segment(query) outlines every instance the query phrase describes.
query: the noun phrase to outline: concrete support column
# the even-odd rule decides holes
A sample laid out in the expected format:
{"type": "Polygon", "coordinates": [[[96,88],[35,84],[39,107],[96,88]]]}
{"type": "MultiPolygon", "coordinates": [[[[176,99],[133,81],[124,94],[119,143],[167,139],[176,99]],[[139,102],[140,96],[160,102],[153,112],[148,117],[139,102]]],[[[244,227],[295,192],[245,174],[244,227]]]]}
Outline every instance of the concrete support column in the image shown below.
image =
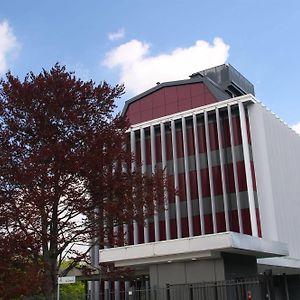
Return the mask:
{"type": "MultiPolygon", "coordinates": [[[[146,155],[145,136],[145,130],[146,129],[142,128],[140,130],[140,136],[141,154],[141,163],[142,173],[145,174],[146,172],[146,155]]],[[[147,219],[145,220],[144,231],[144,242],[147,243],[149,242],[149,220],[147,219]]],[[[145,208],[144,209],[145,211],[145,208]]]]}
{"type": "Polygon", "coordinates": [[[235,191],[237,204],[238,217],[239,231],[241,233],[243,233],[243,222],[241,208],[241,204],[239,187],[238,176],[236,159],[235,148],[233,132],[232,115],[231,110],[231,106],[229,105],[227,106],[228,114],[229,129],[230,135],[231,152],[233,168],[234,180],[235,191]]]}
{"type": "Polygon", "coordinates": [[[216,211],[215,204],[214,185],[212,167],[211,151],[210,142],[210,138],[208,119],[208,115],[207,111],[204,111],[205,134],[206,138],[206,142],[207,158],[208,166],[209,182],[210,188],[211,204],[212,214],[213,228],[213,232],[217,234],[217,230],[216,211]]]}
{"type": "Polygon", "coordinates": [[[251,225],[252,231],[252,235],[257,237],[258,235],[258,231],[256,213],[253,185],[251,166],[250,156],[249,145],[248,136],[247,132],[246,117],[244,105],[241,101],[238,105],[239,107],[240,119],[241,131],[243,148],[245,167],[246,179],[248,195],[249,202],[250,218],[251,225]]]}
{"type": "MultiPolygon", "coordinates": [[[[165,127],[164,123],[160,123],[161,139],[161,143],[162,163],[162,168],[164,171],[164,175],[167,176],[167,165],[166,146],[165,127]]],[[[165,217],[165,221],[166,239],[168,240],[171,238],[170,233],[170,218],[168,194],[167,188],[165,186],[164,191],[164,205],[165,213],[164,211],[165,217]]]]}
{"type": "MultiPolygon", "coordinates": [[[[130,137],[131,151],[132,155],[136,160],[136,143],[135,132],[132,130],[130,133],[130,137]]],[[[133,224],[133,228],[134,244],[138,244],[138,225],[136,221],[134,219],[133,224]]],[[[135,161],[133,161],[131,167],[132,172],[134,172],[136,168],[136,164],[135,161]]]]}
{"type": "MultiPolygon", "coordinates": [[[[177,154],[176,133],[175,121],[171,119],[171,125],[172,145],[173,160],[174,176],[174,187],[177,192],[179,189],[179,185],[178,168],[177,154]]],[[[177,233],[177,238],[182,238],[181,218],[180,198],[178,194],[179,193],[176,193],[175,197],[176,213],[177,233]]]]}
{"type": "Polygon", "coordinates": [[[228,208],[228,199],[227,194],[226,179],[224,167],[224,155],[223,150],[224,152],[223,146],[223,142],[222,140],[220,118],[219,110],[217,107],[215,111],[216,112],[217,132],[218,137],[219,153],[220,161],[221,175],[222,187],[223,195],[224,207],[225,219],[226,231],[230,231],[229,215],[228,208]]]}
{"type": "Polygon", "coordinates": [[[187,135],[186,122],[185,117],[182,117],[182,130],[183,144],[184,160],[185,180],[185,185],[187,201],[187,205],[188,223],[189,236],[191,237],[194,235],[193,230],[193,215],[192,211],[191,194],[190,181],[189,158],[187,140],[187,135]]]}
{"type": "MultiPolygon", "coordinates": [[[[151,125],[150,128],[150,134],[151,152],[151,168],[152,174],[154,174],[156,170],[156,154],[155,135],[155,130],[153,125],[151,125]]],[[[159,221],[159,215],[157,209],[155,209],[154,214],[154,225],[155,241],[159,241],[160,240],[159,221]]],[[[157,207],[157,203],[155,203],[155,207],[157,207]]]]}
{"type": "Polygon", "coordinates": [[[200,221],[201,231],[201,235],[205,234],[204,210],[203,205],[202,187],[201,176],[200,154],[199,146],[198,129],[197,121],[197,117],[194,113],[193,118],[193,124],[194,138],[195,156],[196,164],[197,184],[198,197],[199,207],[200,221]]]}

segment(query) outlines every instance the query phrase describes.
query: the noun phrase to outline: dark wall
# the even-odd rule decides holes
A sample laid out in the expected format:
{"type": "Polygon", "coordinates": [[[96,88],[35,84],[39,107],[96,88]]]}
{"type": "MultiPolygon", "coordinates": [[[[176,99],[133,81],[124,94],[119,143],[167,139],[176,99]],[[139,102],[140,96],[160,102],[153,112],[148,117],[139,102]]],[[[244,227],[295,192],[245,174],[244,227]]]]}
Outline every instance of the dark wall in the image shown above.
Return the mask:
{"type": "Polygon", "coordinates": [[[228,280],[236,279],[244,277],[256,277],[258,274],[256,257],[244,255],[237,254],[223,253],[222,255],[224,262],[225,275],[225,279],[228,280]]]}

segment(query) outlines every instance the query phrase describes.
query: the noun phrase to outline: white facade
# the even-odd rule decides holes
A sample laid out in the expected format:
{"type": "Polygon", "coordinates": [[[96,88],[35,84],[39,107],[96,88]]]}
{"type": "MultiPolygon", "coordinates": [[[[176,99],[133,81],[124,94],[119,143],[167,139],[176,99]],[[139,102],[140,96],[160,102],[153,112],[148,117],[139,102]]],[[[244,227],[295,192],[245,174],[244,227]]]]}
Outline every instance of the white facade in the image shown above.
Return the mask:
{"type": "Polygon", "coordinates": [[[250,105],[248,110],[249,114],[252,140],[253,140],[252,147],[256,176],[258,199],[260,211],[262,234],[264,238],[287,243],[289,252],[289,257],[295,259],[300,259],[300,153],[300,136],[290,128],[274,114],[260,103],[253,104],[255,105],[250,105]]]}

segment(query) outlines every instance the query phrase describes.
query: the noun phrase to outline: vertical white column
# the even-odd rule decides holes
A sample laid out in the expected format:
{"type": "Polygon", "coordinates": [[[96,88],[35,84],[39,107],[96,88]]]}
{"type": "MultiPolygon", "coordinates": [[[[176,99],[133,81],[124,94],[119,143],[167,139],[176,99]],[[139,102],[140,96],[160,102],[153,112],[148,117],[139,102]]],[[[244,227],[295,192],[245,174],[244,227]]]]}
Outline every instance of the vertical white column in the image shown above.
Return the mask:
{"type": "Polygon", "coordinates": [[[230,231],[229,215],[228,210],[228,201],[226,183],[226,179],[224,167],[224,155],[223,150],[224,152],[223,145],[221,132],[220,115],[219,110],[220,109],[216,108],[215,113],[216,113],[217,131],[218,138],[219,152],[220,161],[221,175],[222,186],[223,196],[224,205],[225,221],[226,231],[230,231]]]}
{"type": "Polygon", "coordinates": [[[180,198],[178,194],[179,188],[178,166],[177,156],[176,141],[176,134],[175,121],[171,119],[171,126],[172,146],[173,159],[174,177],[174,185],[176,192],[175,198],[176,212],[177,233],[177,238],[181,238],[182,237],[181,220],[180,198]]]}
{"type": "Polygon", "coordinates": [[[210,188],[211,202],[212,214],[213,228],[213,232],[216,233],[217,231],[216,213],[215,204],[214,185],[213,180],[212,165],[211,152],[210,143],[209,130],[208,119],[208,115],[207,111],[204,111],[205,132],[206,140],[207,155],[208,167],[209,180],[210,188]]]}
{"type": "MultiPolygon", "coordinates": [[[[95,272],[98,272],[99,268],[99,244],[98,237],[95,237],[92,241],[93,245],[94,244],[92,248],[91,249],[91,262],[93,267],[98,271],[95,272]]],[[[92,281],[91,284],[91,294],[92,300],[99,300],[100,296],[100,281],[92,281]]],[[[97,218],[99,213],[99,209],[97,207],[94,211],[95,216],[96,214],[96,220],[97,218]]],[[[99,226],[95,226],[98,228],[99,230],[99,226]]]]}
{"type": "Polygon", "coordinates": [[[200,158],[199,143],[198,132],[197,121],[197,117],[194,113],[193,118],[193,122],[194,140],[196,168],[197,182],[198,199],[199,205],[200,222],[201,230],[201,234],[204,235],[205,233],[204,211],[203,204],[202,186],[201,177],[201,169],[200,158]]]}
{"type": "Polygon", "coordinates": [[[182,117],[182,129],[183,147],[184,159],[185,179],[185,185],[187,201],[187,206],[188,224],[189,236],[191,237],[194,235],[193,230],[193,218],[192,207],[191,196],[190,181],[189,158],[188,154],[187,137],[186,121],[185,117],[182,117]]]}
{"type": "MultiPolygon", "coordinates": [[[[115,300],[119,300],[120,298],[120,283],[119,281],[115,281],[114,284],[114,290],[115,300]]],[[[113,230],[114,234],[115,235],[113,236],[118,238],[119,227],[118,226],[114,226],[113,230]]],[[[116,243],[115,242],[114,245],[115,248],[119,246],[116,243]]]]}
{"type": "Polygon", "coordinates": [[[120,300],[120,283],[119,281],[115,281],[114,285],[115,297],[114,296],[115,300],[120,300]]]}
{"type": "Polygon", "coordinates": [[[125,281],[125,295],[124,299],[127,300],[129,299],[128,292],[130,288],[130,282],[129,281],[125,281]]]}
{"type": "Polygon", "coordinates": [[[110,283],[109,281],[105,281],[104,284],[104,298],[105,300],[109,300],[110,298],[110,283]]]}
{"type": "MultiPolygon", "coordinates": [[[[124,245],[128,245],[129,241],[128,225],[129,224],[123,224],[123,231],[124,241],[124,245]]],[[[127,172],[127,167],[125,162],[122,162],[122,172],[125,173],[127,172]]],[[[126,146],[124,144],[124,150],[126,150],[126,146]]]]}
{"type": "MultiPolygon", "coordinates": [[[[135,161],[136,157],[136,142],[135,133],[132,129],[130,133],[130,134],[131,152],[134,158],[134,161],[132,162],[131,169],[133,173],[136,169],[136,165],[135,161]]],[[[133,228],[134,244],[138,244],[138,225],[136,221],[134,219],[133,224],[133,228]]]]}
{"type": "Polygon", "coordinates": [[[240,233],[243,233],[243,224],[241,208],[241,204],[239,187],[238,176],[236,159],[235,150],[234,140],[233,131],[232,119],[231,106],[230,107],[229,103],[227,107],[228,111],[229,130],[230,136],[231,152],[233,168],[234,182],[235,190],[237,205],[238,216],[239,230],[240,233]]]}
{"type": "MultiPolygon", "coordinates": [[[[164,123],[160,123],[161,143],[162,163],[162,168],[164,172],[164,176],[167,176],[167,165],[166,146],[165,127],[164,123]]],[[[168,240],[171,238],[170,233],[170,220],[169,203],[167,187],[164,187],[164,207],[165,221],[166,239],[168,240]]]]}
{"type": "Polygon", "coordinates": [[[238,106],[239,106],[240,119],[241,129],[242,140],[245,166],[246,179],[248,195],[249,202],[250,218],[252,233],[253,236],[258,236],[257,220],[256,215],[255,203],[253,185],[251,166],[250,158],[249,145],[247,130],[246,119],[245,110],[244,106],[242,102],[239,102],[238,106]]]}
{"type": "MultiPolygon", "coordinates": [[[[145,137],[145,130],[146,129],[142,128],[140,130],[140,137],[141,155],[141,165],[142,173],[145,174],[146,172],[146,156],[145,137]]],[[[144,242],[147,243],[149,242],[149,220],[147,219],[145,220],[144,229],[144,242]]],[[[145,207],[144,210],[146,209],[145,207]]]]}
{"type": "MultiPolygon", "coordinates": [[[[156,153],[155,136],[155,132],[154,127],[152,124],[150,127],[150,133],[151,151],[151,166],[152,174],[154,174],[156,170],[156,153]]],[[[154,214],[154,225],[155,241],[159,241],[160,240],[159,223],[159,216],[157,208],[158,203],[154,203],[155,207],[154,214]]]]}

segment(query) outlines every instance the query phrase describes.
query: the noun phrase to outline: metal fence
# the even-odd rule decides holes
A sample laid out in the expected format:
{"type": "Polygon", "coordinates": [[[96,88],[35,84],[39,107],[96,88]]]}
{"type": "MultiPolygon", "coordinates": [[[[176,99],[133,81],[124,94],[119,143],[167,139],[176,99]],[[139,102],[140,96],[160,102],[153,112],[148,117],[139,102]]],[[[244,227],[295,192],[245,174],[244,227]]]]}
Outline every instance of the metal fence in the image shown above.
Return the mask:
{"type": "MultiPolygon", "coordinates": [[[[211,282],[207,282],[188,284],[168,285],[163,288],[155,288],[139,289],[131,288],[125,291],[104,290],[100,295],[100,300],[267,300],[275,299],[272,293],[272,288],[265,278],[255,278],[253,279],[230,280],[211,282]]],[[[65,295],[60,297],[60,300],[92,300],[91,296],[87,294],[85,295],[81,294],[76,297],[73,295],[69,297],[65,295]]],[[[41,300],[45,298],[36,296],[37,297],[28,297],[23,299],[30,300],[41,300]]]]}
{"type": "Polygon", "coordinates": [[[101,294],[100,300],[244,300],[253,299],[257,300],[270,299],[266,289],[262,281],[258,279],[243,280],[208,282],[190,284],[168,285],[164,288],[155,288],[139,290],[133,288],[126,291],[117,292],[111,291],[107,291],[101,294]]]}

